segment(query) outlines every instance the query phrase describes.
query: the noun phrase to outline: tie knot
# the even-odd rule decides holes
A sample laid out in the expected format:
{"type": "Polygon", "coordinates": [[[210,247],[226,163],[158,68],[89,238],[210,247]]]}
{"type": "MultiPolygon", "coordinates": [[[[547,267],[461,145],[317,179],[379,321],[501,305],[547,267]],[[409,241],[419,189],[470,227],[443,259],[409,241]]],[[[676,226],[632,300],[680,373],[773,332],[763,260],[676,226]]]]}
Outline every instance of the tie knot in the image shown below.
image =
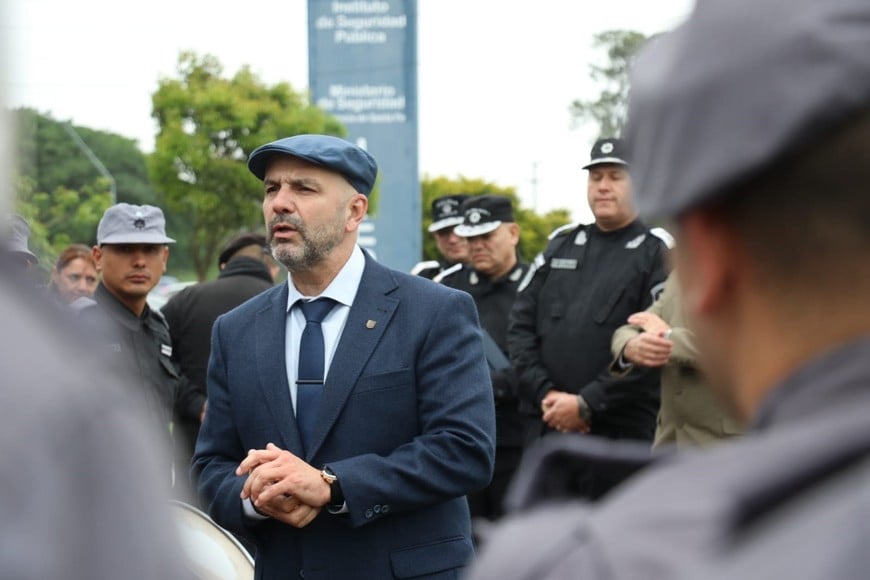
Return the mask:
{"type": "Polygon", "coordinates": [[[298,303],[306,320],[307,323],[321,323],[332,309],[336,303],[332,298],[321,298],[306,302],[302,301],[298,303]]]}

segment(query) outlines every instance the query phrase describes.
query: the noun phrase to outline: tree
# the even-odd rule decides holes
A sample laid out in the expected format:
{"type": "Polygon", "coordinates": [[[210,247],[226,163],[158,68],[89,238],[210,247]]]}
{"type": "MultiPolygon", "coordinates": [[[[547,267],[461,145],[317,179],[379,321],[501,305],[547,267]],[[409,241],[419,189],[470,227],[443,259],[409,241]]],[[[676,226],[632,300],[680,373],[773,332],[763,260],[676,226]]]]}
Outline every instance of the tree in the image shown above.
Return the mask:
{"type": "Polygon", "coordinates": [[[267,86],[245,66],[230,78],[223,78],[221,64],[212,56],[199,56],[184,51],[178,59],[177,78],[162,79],[152,97],[153,115],[159,127],[154,153],[150,158],[151,178],[165,197],[165,203],[176,225],[185,228],[190,237],[189,253],[199,280],[204,279],[224,239],[241,229],[262,228],[261,200],[262,187],[246,168],[247,155],[259,145],[283,137],[304,133],[319,133],[343,136],[346,130],[337,120],[309,103],[306,95],[294,91],[288,83],[267,86]]]}
{"type": "Polygon", "coordinates": [[[567,209],[556,209],[542,215],[531,209],[522,207],[514,188],[501,186],[479,179],[460,176],[455,179],[444,177],[431,178],[427,176],[421,182],[423,217],[422,223],[423,231],[423,249],[424,259],[433,260],[440,258],[433,236],[427,232],[432,221],[430,212],[432,200],[445,195],[462,193],[471,195],[495,194],[508,196],[512,199],[515,218],[520,227],[520,241],[519,248],[520,254],[525,261],[530,261],[547,246],[548,236],[554,229],[569,222],[571,218],[567,209]]]}
{"type": "Polygon", "coordinates": [[[593,47],[605,50],[607,59],[605,65],[589,64],[590,77],[604,87],[596,100],[575,100],[570,106],[570,112],[575,121],[594,121],[598,126],[598,135],[605,137],[618,137],[622,132],[626,119],[629,89],[629,70],[633,56],[648,38],[641,33],[625,30],[611,30],[596,34],[593,38],[593,47]]]}
{"type": "Polygon", "coordinates": [[[17,193],[16,210],[28,221],[31,230],[28,244],[32,252],[38,256],[42,265],[47,267],[54,262],[59,254],[71,243],[84,243],[90,245],[95,242],[97,226],[102,215],[111,203],[111,194],[108,180],[101,178],[76,190],[60,186],[50,193],[37,189],[36,183],[31,177],[19,177],[16,186],[17,193]]]}
{"type": "Polygon", "coordinates": [[[70,129],[78,135],[114,178],[117,192],[117,201],[138,204],[158,204],[158,196],[149,179],[145,156],[138,147],[135,140],[116,134],[73,125],[67,121],[59,121],[46,114],[42,114],[27,108],[13,109],[16,128],[16,158],[18,175],[32,180],[35,191],[53,192],[60,188],[75,190],[91,185],[101,174],[70,134],[70,129]]]}
{"type": "Polygon", "coordinates": [[[119,199],[133,203],[154,203],[156,195],[148,179],[145,158],[134,141],[116,134],[72,126],[69,121],[60,121],[26,107],[11,111],[16,125],[15,139],[16,161],[15,173],[16,211],[26,218],[30,226],[29,246],[45,268],[53,263],[61,251],[71,243],[94,244],[99,219],[111,203],[111,182],[101,174],[69,133],[74,131],[114,177],[119,199]]]}

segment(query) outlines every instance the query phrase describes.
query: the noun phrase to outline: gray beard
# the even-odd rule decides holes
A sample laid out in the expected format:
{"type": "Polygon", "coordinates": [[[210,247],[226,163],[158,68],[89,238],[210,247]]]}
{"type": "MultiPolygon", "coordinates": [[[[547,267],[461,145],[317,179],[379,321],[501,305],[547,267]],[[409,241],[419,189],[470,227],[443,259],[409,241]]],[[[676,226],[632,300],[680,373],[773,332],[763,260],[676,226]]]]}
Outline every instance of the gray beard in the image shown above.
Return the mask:
{"type": "Polygon", "coordinates": [[[317,229],[309,230],[298,216],[292,215],[278,215],[271,221],[267,230],[268,240],[274,258],[291,272],[298,271],[306,271],[323,262],[332,251],[342,241],[343,228],[338,224],[331,224],[317,229]],[[272,227],[280,222],[295,227],[301,241],[301,245],[293,245],[289,243],[273,243],[272,227]]]}

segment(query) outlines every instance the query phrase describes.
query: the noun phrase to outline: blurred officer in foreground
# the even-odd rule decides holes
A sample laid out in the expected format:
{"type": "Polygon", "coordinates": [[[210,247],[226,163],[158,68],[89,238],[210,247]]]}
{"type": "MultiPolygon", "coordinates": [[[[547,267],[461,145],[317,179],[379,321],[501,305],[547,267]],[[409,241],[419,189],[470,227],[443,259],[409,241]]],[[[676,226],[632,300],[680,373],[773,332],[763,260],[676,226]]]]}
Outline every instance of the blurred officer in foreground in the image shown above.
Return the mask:
{"type": "Polygon", "coordinates": [[[647,470],[595,507],[560,503],[514,518],[492,541],[471,578],[646,578],[859,579],[870,571],[870,539],[865,516],[870,508],[870,307],[870,195],[870,5],[864,0],[734,0],[699,2],[688,22],[641,52],[633,77],[628,129],[642,211],[675,219],[678,244],[677,268],[686,310],[694,328],[703,367],[716,391],[751,428],[750,434],[704,453],[679,456],[647,470]]]}
{"type": "Polygon", "coordinates": [[[698,368],[698,355],[695,337],[685,318],[682,295],[675,270],[671,272],[663,292],[653,305],[645,311],[630,315],[627,324],[616,330],[610,347],[615,358],[610,371],[617,376],[630,372],[634,365],[662,369],[661,384],[661,402],[653,448],[675,445],[679,448],[711,445],[724,439],[739,435],[742,431],[740,426],[715,398],[705,378],[698,368]]]}
{"type": "Polygon", "coordinates": [[[493,479],[487,488],[469,496],[472,517],[481,517],[491,520],[501,518],[504,493],[520,461],[528,427],[535,415],[520,412],[517,390],[517,380],[507,356],[507,339],[508,317],[520,283],[529,267],[519,259],[517,248],[519,241],[519,226],[515,222],[511,198],[500,195],[482,195],[467,198],[460,207],[464,222],[455,228],[455,234],[468,240],[470,263],[466,268],[457,263],[434,278],[443,284],[469,293],[475,300],[482,328],[487,334],[484,339],[492,379],[496,417],[496,458],[493,479]]]}
{"type": "Polygon", "coordinates": [[[463,216],[460,210],[461,203],[470,196],[461,194],[443,196],[433,200],[431,211],[433,220],[428,229],[435,239],[441,259],[435,260],[421,261],[411,270],[411,274],[433,279],[440,273],[455,264],[462,264],[467,262],[469,257],[469,251],[466,239],[455,234],[454,228],[463,222],[463,216]]]}
{"type": "Polygon", "coordinates": [[[159,466],[166,460],[148,421],[111,374],[94,372],[83,362],[89,359],[64,340],[51,316],[31,310],[34,303],[6,278],[0,278],[0,367],[4,373],[0,393],[0,454],[6,464],[0,475],[0,577],[32,580],[54,578],[81,580],[124,578],[134,580],[171,580],[188,577],[175,523],[170,516],[165,478],[159,478],[159,466]]]}
{"type": "Polygon", "coordinates": [[[93,249],[93,255],[102,276],[92,301],[81,306],[80,317],[106,352],[112,365],[147,402],[162,430],[168,431],[174,410],[190,418],[200,418],[206,397],[195,392],[190,383],[181,376],[172,360],[172,344],[166,321],[161,314],[147,306],[147,295],[157,285],[165,270],[169,252],[168,245],[176,241],[166,236],[163,212],[155,206],[120,203],[107,209],[98,225],[97,244],[93,249]]]}
{"type": "Polygon", "coordinates": [[[587,196],[596,222],[586,225],[568,225],[554,232],[545,251],[535,261],[534,272],[526,286],[522,287],[511,314],[508,342],[512,362],[520,378],[520,392],[533,407],[542,413],[538,434],[556,431],[580,434],[587,433],[613,439],[652,440],[659,403],[659,370],[637,369],[625,377],[613,378],[606,371],[611,360],[610,343],[614,331],[633,313],[648,307],[661,291],[666,277],[667,246],[636,216],[627,157],[620,139],[600,139],[594,145],[588,165],[587,196]]]}
{"type": "MultiPolygon", "coordinates": [[[[247,232],[236,236],[225,245],[218,258],[219,274],[218,279],[189,286],[173,296],[160,310],[167,322],[172,340],[172,359],[204,400],[206,396],[206,376],[212,326],[217,317],[273,286],[278,267],[270,252],[264,235],[251,232],[247,232]]],[[[176,415],[174,433],[178,469],[186,473],[189,469],[194,447],[200,424],[199,417],[189,418],[176,415]]]]}

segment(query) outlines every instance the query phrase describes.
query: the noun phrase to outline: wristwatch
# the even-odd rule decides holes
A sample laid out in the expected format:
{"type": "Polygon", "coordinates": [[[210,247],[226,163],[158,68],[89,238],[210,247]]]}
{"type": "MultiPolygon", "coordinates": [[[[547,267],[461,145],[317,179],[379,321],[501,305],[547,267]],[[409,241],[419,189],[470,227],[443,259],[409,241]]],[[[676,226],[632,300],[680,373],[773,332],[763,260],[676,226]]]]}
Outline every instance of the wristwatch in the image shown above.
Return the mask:
{"type": "Polygon", "coordinates": [[[589,406],[586,402],[582,395],[577,395],[578,407],[578,412],[580,417],[585,423],[590,424],[592,416],[591,410],[589,406]]]}
{"type": "Polygon", "coordinates": [[[336,513],[342,510],[345,504],[345,500],[338,478],[329,466],[324,466],[320,473],[323,480],[330,485],[330,500],[326,507],[330,513],[336,513]]]}

